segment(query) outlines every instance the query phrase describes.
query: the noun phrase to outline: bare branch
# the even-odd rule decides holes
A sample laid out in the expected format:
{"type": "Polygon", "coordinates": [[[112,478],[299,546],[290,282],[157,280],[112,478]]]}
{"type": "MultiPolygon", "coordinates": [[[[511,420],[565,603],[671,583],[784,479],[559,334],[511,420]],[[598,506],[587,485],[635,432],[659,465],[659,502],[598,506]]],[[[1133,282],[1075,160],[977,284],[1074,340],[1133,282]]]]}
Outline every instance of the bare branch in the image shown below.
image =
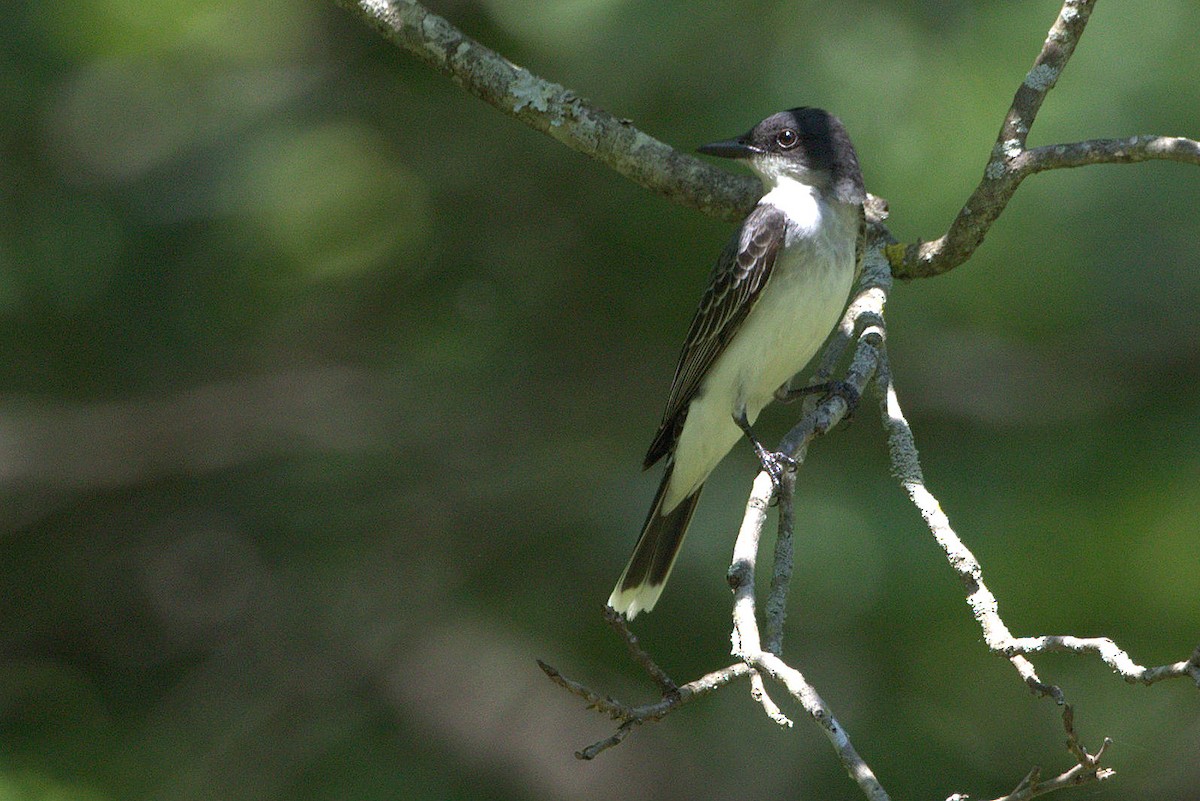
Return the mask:
{"type": "Polygon", "coordinates": [[[1200,165],[1200,142],[1177,137],[1141,136],[1123,139],[1104,139],[1026,149],[1026,142],[1041,105],[1067,65],[1090,16],[1096,0],[1065,0],[1030,71],[1016,92],[993,147],[981,181],[958,214],[945,235],[933,241],[888,248],[888,255],[897,278],[930,277],[952,269],[970,258],[1022,182],[1029,175],[1051,169],[1105,163],[1131,163],[1152,159],[1165,159],[1200,165]]]}
{"type": "MultiPolygon", "coordinates": [[[[1053,778],[1042,781],[1040,769],[1035,767],[1011,793],[994,801],[1024,801],[1062,789],[1084,785],[1096,781],[1103,781],[1115,774],[1111,769],[1097,767],[1092,767],[1076,764],[1072,768],[1053,778]]],[[[958,795],[950,798],[966,799],[967,796],[958,795]]]]}
{"type": "Polygon", "coordinates": [[[773,721],[783,727],[788,728],[793,727],[793,723],[772,700],[767,692],[761,672],[755,671],[751,677],[751,697],[763,706],[765,714],[773,721]]]}
{"type": "MultiPolygon", "coordinates": [[[[782,684],[827,736],[848,773],[871,801],[888,801],[889,797],[870,768],[853,747],[847,734],[816,690],[804,677],[800,671],[786,664],[779,656],[762,650],[755,613],[754,592],[754,574],[762,521],[772,490],[769,476],[764,472],[757,477],[734,551],[734,562],[730,569],[730,582],[735,591],[734,614],[734,654],[750,667],[782,684]]],[[[770,715],[773,702],[767,709],[770,715]]]]}
{"type": "Polygon", "coordinates": [[[1171,160],[1200,166],[1200,142],[1188,138],[1146,135],[1119,139],[1096,139],[1079,142],[1038,147],[1027,150],[1013,160],[1013,169],[1027,175],[1052,169],[1069,168],[1102,164],[1126,164],[1152,160],[1171,160]]]}
{"type": "Polygon", "coordinates": [[[778,656],[761,651],[756,655],[748,655],[755,667],[786,687],[789,693],[798,700],[812,719],[826,735],[847,772],[871,801],[889,801],[889,797],[869,766],[857,752],[850,741],[849,736],[812,685],[808,683],[801,672],[789,666],[778,656]]]}
{"type": "Polygon", "coordinates": [[[983,632],[989,651],[1008,657],[1027,685],[1038,694],[1051,696],[1060,704],[1065,702],[1060,688],[1041,682],[1026,656],[1051,651],[1094,652],[1128,682],[1150,684],[1164,679],[1191,676],[1200,687],[1200,647],[1185,661],[1148,669],[1136,663],[1110,639],[1057,636],[1015,638],[999,616],[997,600],[984,583],[980,564],[954,531],[936,498],[926,487],[913,435],[900,407],[885,351],[881,356],[876,382],[881,394],[881,407],[888,438],[893,472],[926,522],[953,569],[959,576],[967,590],[967,602],[983,632]]]}
{"type": "MultiPolygon", "coordinates": [[[[715,168],[650,136],[558,84],[542,79],[474,40],[414,0],[336,0],[341,5],[372,26],[387,39],[446,76],[468,92],[569,147],[598,160],[647,189],[671,201],[731,221],[742,218],[762,192],[755,179],[715,168]]],[[[993,149],[982,180],[958,214],[947,233],[935,241],[889,247],[887,252],[893,273],[900,278],[926,277],[946,272],[969,259],[1022,182],[1029,175],[1051,169],[1103,163],[1131,163],[1155,158],[1200,164],[1200,143],[1185,138],[1156,136],[1096,140],[1026,149],[1026,141],[1039,109],[1068,62],[1090,16],[1096,0],[1065,0],[1030,71],[1016,92],[993,149]]]]}
{"type": "MultiPolygon", "coordinates": [[[[755,606],[755,575],[759,543],[773,489],[769,475],[761,471],[755,480],[735,546],[728,579],[734,591],[733,653],[758,672],[751,691],[759,690],[757,676],[766,675],[783,685],[825,734],[849,775],[871,801],[886,801],[889,797],[867,763],[855,750],[848,735],[823,699],[800,671],[784,662],[780,655],[782,643],[782,609],[787,606],[788,578],[792,572],[791,525],[794,475],[789,475],[781,501],[780,539],[788,543],[775,551],[776,560],[768,604],[768,629],[767,650],[762,647],[755,606]]],[[[876,218],[878,237],[865,258],[859,291],[844,316],[839,332],[848,339],[848,333],[860,330],[856,352],[847,373],[847,382],[861,392],[872,379],[883,339],[882,312],[892,280],[880,248],[887,232],[876,218]]],[[[811,440],[837,423],[848,411],[844,398],[834,396],[823,401],[786,436],[780,448],[801,462],[811,440]]],[[[755,695],[774,721],[783,723],[764,689],[761,695],[755,695]]],[[[830,346],[840,354],[846,344],[836,342],[830,346]]]]}
{"type": "Polygon", "coordinates": [[[1066,0],[1050,29],[1033,66],[1016,92],[997,139],[998,146],[1013,141],[1023,148],[1046,95],[1056,84],[1071,57],[1089,19],[1096,0],[1066,0]]]}
{"type": "Polygon", "coordinates": [[[934,241],[893,248],[889,253],[897,277],[923,277],[944,272],[967,260],[982,241],[992,223],[999,217],[1024,176],[1008,168],[1008,161],[1022,154],[1030,130],[1047,93],[1053,88],[1070,58],[1090,16],[1095,0],[1065,0],[1030,71],[1016,92],[996,140],[982,181],[962,208],[946,234],[934,241]]]}
{"type": "Polygon", "coordinates": [[[770,588],[764,610],[766,650],[777,655],[782,654],[783,634],[791,578],[793,573],[795,520],[794,498],[796,473],[789,471],[784,474],[779,502],[779,516],[776,543],[772,561],[773,565],[770,588]]]}
{"type": "Polygon", "coordinates": [[[771,477],[763,470],[756,477],[748,500],[740,529],[734,545],[733,558],[727,577],[734,594],[733,613],[732,652],[736,657],[746,660],[746,654],[754,654],[762,650],[755,614],[755,573],[759,544],[773,492],[771,477]]]}
{"type": "Polygon", "coordinates": [[[664,694],[659,701],[637,706],[627,705],[599,693],[579,682],[565,676],[555,668],[541,660],[537,660],[537,664],[552,681],[569,692],[587,701],[588,708],[593,708],[605,715],[621,722],[615,734],[575,753],[577,758],[590,760],[600,753],[622,742],[634,726],[659,721],[668,714],[691,701],[709,694],[734,681],[751,675],[754,670],[743,662],[738,662],[703,676],[664,694]]]}
{"type": "MultiPolygon", "coordinates": [[[[881,412],[888,439],[892,471],[925,521],[967,590],[967,601],[973,615],[983,631],[986,644],[992,652],[1002,652],[1014,639],[998,613],[998,602],[983,582],[981,567],[975,557],[956,534],[935,496],[926,487],[912,431],[902,411],[892,379],[887,354],[883,352],[876,378],[876,385],[880,394],[881,412]]],[[[1023,656],[1006,653],[1027,685],[1040,694],[1053,696],[1062,704],[1061,690],[1042,684],[1033,667],[1023,656]]]]}
{"type": "Polygon", "coordinates": [[[1014,639],[1004,645],[1002,650],[1008,654],[1030,654],[1067,651],[1077,653],[1095,653],[1120,676],[1130,683],[1152,684],[1165,679],[1190,676],[1200,688],[1200,645],[1193,653],[1189,659],[1172,664],[1149,668],[1136,664],[1125,651],[1109,638],[1082,638],[1071,636],[1042,636],[1014,639]]]}
{"type": "Polygon", "coordinates": [[[576,752],[575,757],[582,760],[590,760],[602,752],[621,743],[631,731],[633,727],[638,721],[626,720],[621,724],[613,735],[576,752]]]}
{"type": "MultiPolygon", "coordinates": [[[[1073,725],[1073,711],[1070,705],[1065,705],[1062,716],[1064,729],[1067,735],[1066,748],[1076,758],[1077,764],[1058,776],[1048,780],[1042,781],[1040,768],[1035,767],[1028,773],[1011,793],[994,801],[1023,801],[1061,789],[1104,780],[1115,774],[1113,770],[1099,766],[1101,759],[1113,741],[1106,738],[1102,746],[1094,756],[1089,754],[1081,744],[1073,725]]],[[[946,800],[957,799],[965,799],[967,796],[957,795],[946,800]]]]}
{"type": "Polygon", "coordinates": [[[678,692],[677,685],[640,645],[637,638],[628,627],[628,623],[622,614],[605,605],[604,612],[604,619],[623,639],[631,656],[647,673],[656,683],[665,695],[678,692]]]}
{"type": "Polygon", "coordinates": [[[671,201],[720,218],[737,221],[749,211],[762,192],[760,183],[751,177],[727,172],[664,144],[558,84],[542,79],[464,34],[444,18],[434,15],[414,0],[336,0],[339,4],[365,21],[391,42],[446,76],[473,95],[573,149],[598,160],[643,187],[671,201]]]}

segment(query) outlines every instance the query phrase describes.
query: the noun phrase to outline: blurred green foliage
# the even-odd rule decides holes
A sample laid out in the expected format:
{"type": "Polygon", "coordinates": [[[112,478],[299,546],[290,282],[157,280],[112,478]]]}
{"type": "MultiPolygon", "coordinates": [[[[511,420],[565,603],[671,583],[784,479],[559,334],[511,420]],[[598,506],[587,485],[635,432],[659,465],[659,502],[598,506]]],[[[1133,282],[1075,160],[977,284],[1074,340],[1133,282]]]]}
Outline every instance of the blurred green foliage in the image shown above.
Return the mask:
{"type": "MultiPolygon", "coordinates": [[[[671,206],[466,96],[331,5],[290,0],[173,2],[16,0],[0,14],[0,519],[0,799],[321,799],[856,797],[816,729],[776,730],[739,688],[685,710],[587,765],[571,754],[612,729],[546,682],[532,661],[539,656],[627,701],[653,692],[600,621],[599,609],[624,561],[656,480],[637,470],[667,390],[677,348],[727,226],[671,206]]],[[[943,278],[897,286],[890,307],[892,361],[933,490],[979,558],[1014,632],[1111,635],[1146,665],[1185,658],[1200,632],[1200,323],[1200,181],[1195,168],[1165,163],[1059,172],[1029,179],[973,261],[943,278]]],[[[432,8],[505,55],[683,148],[738,132],[771,111],[805,103],[834,109],[854,134],[871,190],[891,200],[893,231],[907,240],[940,234],[980,175],[1002,115],[1058,8],[1057,2],[654,3],[647,0],[445,0],[432,8]]],[[[803,531],[788,634],[789,654],[823,692],[895,798],[1001,795],[1035,763],[1055,772],[1070,764],[1053,705],[1030,697],[1005,662],[986,655],[950,571],[889,475],[879,425],[867,403],[854,425],[816,445],[800,478],[803,531]]],[[[1154,132],[1197,136],[1200,7],[1192,0],[1100,4],[1074,60],[1042,111],[1031,143],[1154,132]]],[[[1200,784],[1200,699],[1187,683],[1126,687],[1092,658],[1046,657],[1042,676],[1065,686],[1087,744],[1112,736],[1117,777],[1087,797],[1179,799],[1200,784]]],[[[726,663],[729,596],[722,575],[753,464],[745,448],[715,476],[664,602],[638,626],[644,642],[680,681],[726,663]]],[[[764,434],[781,434],[793,411],[764,414],[764,434]]]]}

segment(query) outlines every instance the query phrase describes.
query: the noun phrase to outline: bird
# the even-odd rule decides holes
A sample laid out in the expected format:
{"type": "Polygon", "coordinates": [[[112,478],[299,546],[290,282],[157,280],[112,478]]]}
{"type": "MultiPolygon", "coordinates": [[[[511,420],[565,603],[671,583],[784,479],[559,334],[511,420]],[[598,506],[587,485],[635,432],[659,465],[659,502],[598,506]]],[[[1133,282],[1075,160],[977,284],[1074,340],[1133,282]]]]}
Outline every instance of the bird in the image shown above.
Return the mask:
{"type": "Polygon", "coordinates": [[[700,146],[698,153],[744,162],[762,181],[764,193],[717,259],[683,345],[660,425],[644,460],[644,470],[665,459],[665,471],[632,554],[608,601],[608,606],[629,620],[654,608],[669,577],[708,475],[745,435],[777,489],[784,470],[796,466],[786,454],[771,452],[758,441],[751,428],[764,407],[787,392],[791,381],[815,355],[842,314],[858,270],[857,247],[863,231],[866,192],[857,154],[845,127],[836,116],[816,107],[798,107],[770,115],[741,136],[700,146]]]}

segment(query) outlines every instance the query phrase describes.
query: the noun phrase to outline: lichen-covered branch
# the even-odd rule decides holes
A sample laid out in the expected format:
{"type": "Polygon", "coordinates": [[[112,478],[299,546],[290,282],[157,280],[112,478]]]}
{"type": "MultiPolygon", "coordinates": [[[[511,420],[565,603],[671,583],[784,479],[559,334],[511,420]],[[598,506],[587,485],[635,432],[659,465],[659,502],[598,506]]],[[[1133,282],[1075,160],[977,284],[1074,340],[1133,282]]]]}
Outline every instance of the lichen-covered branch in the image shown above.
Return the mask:
{"type": "Polygon", "coordinates": [[[1195,649],[1189,659],[1171,664],[1148,668],[1135,663],[1129,655],[1110,639],[1105,637],[1091,638],[1051,635],[1047,636],[1018,638],[1000,644],[1000,650],[1007,654],[1027,655],[1052,652],[1094,653],[1116,673],[1129,683],[1151,684],[1170,678],[1190,677],[1200,688],[1200,645],[1195,649]]]}
{"type": "Polygon", "coordinates": [[[912,278],[940,274],[967,260],[982,241],[990,227],[1001,214],[1025,175],[1011,168],[1010,162],[1024,152],[1027,138],[1046,95],[1057,83],[1083,32],[1096,0],[1065,0],[1032,67],[1015,93],[994,145],[981,182],[961,209],[945,235],[933,241],[893,247],[888,254],[897,277],[912,278]]]}
{"type": "Polygon", "coordinates": [[[1200,165],[1200,143],[1190,139],[1164,136],[1139,136],[1122,139],[1101,139],[1027,149],[1026,142],[1041,105],[1061,75],[1075,49],[1097,0],[1065,0],[1033,65],[1016,92],[993,147],[981,181],[957,215],[946,234],[933,241],[892,246],[887,253],[897,278],[920,278],[941,274],[967,261],[982,242],[991,226],[1000,216],[1024,178],[1046,170],[1106,163],[1124,164],[1156,158],[1200,165]]]}
{"type": "Polygon", "coordinates": [[[759,182],[748,175],[738,175],[715,167],[659,141],[558,84],[539,77],[469,37],[447,21],[412,0],[336,0],[342,6],[371,25],[388,40],[446,76],[473,95],[565,145],[602,162],[643,187],[674,202],[720,218],[738,220],[748,212],[762,192],[759,182]]]}
{"type": "Polygon", "coordinates": [[[1151,160],[1171,160],[1200,166],[1200,142],[1188,138],[1148,135],[1117,139],[1096,139],[1073,143],[1044,146],[1025,150],[1012,161],[1012,169],[1024,175],[1028,175],[1052,169],[1069,168],[1101,164],[1128,164],[1151,160]]]}
{"type": "Polygon", "coordinates": [[[875,382],[881,396],[881,409],[887,434],[893,474],[903,487],[966,588],[968,604],[983,633],[988,649],[1009,659],[1027,685],[1037,693],[1052,697],[1060,704],[1065,703],[1062,691],[1057,687],[1041,682],[1028,659],[1029,655],[1053,651],[1069,651],[1077,653],[1095,653],[1128,682],[1150,684],[1167,678],[1190,677],[1200,686],[1200,646],[1187,661],[1147,669],[1137,664],[1109,638],[1081,638],[1068,636],[1014,637],[999,614],[997,600],[984,583],[981,566],[953,529],[938,500],[927,488],[920,465],[914,437],[900,406],[885,350],[882,355],[875,382]]]}
{"type": "MultiPolygon", "coordinates": [[[[655,139],[561,85],[540,77],[474,40],[414,0],[336,0],[340,4],[379,31],[385,38],[446,76],[468,92],[565,145],[598,160],[647,189],[672,201],[722,219],[735,220],[746,214],[762,191],[756,179],[719,169],[655,139]]],[[[889,246],[887,253],[893,274],[900,279],[927,277],[945,272],[970,259],[1025,177],[1045,170],[1105,163],[1132,163],[1155,158],[1200,165],[1200,142],[1182,137],[1138,136],[1122,139],[1100,139],[1026,149],[1027,139],[1041,105],[1067,65],[1097,0],[1065,0],[1033,65],[1014,95],[980,182],[947,231],[935,241],[889,246]]]]}

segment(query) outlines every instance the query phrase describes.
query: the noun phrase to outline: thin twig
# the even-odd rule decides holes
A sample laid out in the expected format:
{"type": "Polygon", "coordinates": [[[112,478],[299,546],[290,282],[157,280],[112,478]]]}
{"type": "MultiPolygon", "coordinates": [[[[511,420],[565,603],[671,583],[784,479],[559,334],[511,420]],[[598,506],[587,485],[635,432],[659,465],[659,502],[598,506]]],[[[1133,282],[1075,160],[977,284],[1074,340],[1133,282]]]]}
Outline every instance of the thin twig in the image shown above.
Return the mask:
{"type": "Polygon", "coordinates": [[[766,690],[765,683],[760,672],[754,671],[751,676],[751,697],[762,706],[766,715],[773,721],[782,727],[789,728],[795,724],[788,718],[771,698],[766,690]]]}
{"type": "Polygon", "coordinates": [[[852,745],[848,735],[814,687],[806,680],[800,671],[786,664],[779,656],[762,651],[745,655],[757,670],[762,671],[784,686],[792,697],[796,699],[829,740],[844,768],[870,801],[889,801],[889,797],[869,766],[852,745]]]}
{"type": "MultiPolygon", "coordinates": [[[[1067,735],[1066,748],[1076,759],[1076,765],[1054,778],[1042,781],[1040,768],[1034,767],[1022,780],[1012,792],[996,801],[1023,801],[1061,789],[1104,780],[1115,774],[1113,770],[1099,766],[1101,759],[1113,742],[1107,738],[1095,755],[1089,754],[1080,741],[1074,727],[1072,706],[1065,704],[1062,715],[1063,726],[1067,735]]],[[[967,797],[959,795],[950,797],[964,799],[967,797]]]]}
{"type": "Polygon", "coordinates": [[[778,656],[763,650],[755,612],[754,579],[759,541],[766,507],[772,492],[770,477],[761,472],[756,479],[734,549],[733,563],[728,572],[735,596],[734,604],[733,653],[753,669],[770,677],[784,686],[790,695],[799,702],[809,716],[827,736],[847,771],[871,801],[888,801],[888,796],[870,768],[854,748],[847,734],[816,690],[804,677],[800,671],[788,665],[778,656]]]}
{"type": "Polygon", "coordinates": [[[641,666],[656,683],[664,694],[676,693],[679,689],[677,685],[640,645],[638,639],[629,628],[628,623],[625,617],[610,607],[605,606],[603,614],[605,620],[621,637],[634,661],[641,666]]]}
{"type": "Polygon", "coordinates": [[[598,754],[621,743],[632,730],[633,726],[641,722],[633,719],[624,721],[611,736],[575,752],[576,759],[587,760],[594,759],[598,754]]]}
{"type": "Polygon", "coordinates": [[[666,693],[657,701],[635,706],[624,704],[564,675],[557,669],[541,660],[537,660],[537,664],[554,683],[586,701],[588,706],[615,720],[620,720],[620,725],[614,735],[576,752],[576,756],[581,759],[590,759],[623,741],[633,726],[656,722],[675,710],[694,700],[712,693],[734,681],[752,675],[753,669],[743,662],[737,662],[680,686],[675,691],[666,693]]]}
{"type": "MultiPolygon", "coordinates": [[[[1058,776],[1045,780],[1040,779],[1040,768],[1034,768],[1010,794],[993,800],[996,801],[1024,801],[1066,788],[1079,786],[1096,781],[1103,781],[1115,774],[1112,770],[1105,768],[1090,768],[1077,764],[1058,776]]],[[[957,798],[966,798],[966,796],[957,796],[957,798]]]]}
{"type": "Polygon", "coordinates": [[[584,684],[568,678],[557,669],[542,660],[538,659],[537,663],[540,668],[554,683],[587,701],[588,708],[594,709],[614,719],[627,720],[637,717],[634,708],[615,700],[609,696],[599,694],[584,684]]]}
{"type": "Polygon", "coordinates": [[[765,644],[766,650],[777,655],[782,655],[784,625],[787,617],[788,598],[794,563],[795,510],[794,505],[796,474],[793,470],[784,474],[778,505],[779,511],[776,542],[772,562],[771,586],[764,606],[765,644]]]}

